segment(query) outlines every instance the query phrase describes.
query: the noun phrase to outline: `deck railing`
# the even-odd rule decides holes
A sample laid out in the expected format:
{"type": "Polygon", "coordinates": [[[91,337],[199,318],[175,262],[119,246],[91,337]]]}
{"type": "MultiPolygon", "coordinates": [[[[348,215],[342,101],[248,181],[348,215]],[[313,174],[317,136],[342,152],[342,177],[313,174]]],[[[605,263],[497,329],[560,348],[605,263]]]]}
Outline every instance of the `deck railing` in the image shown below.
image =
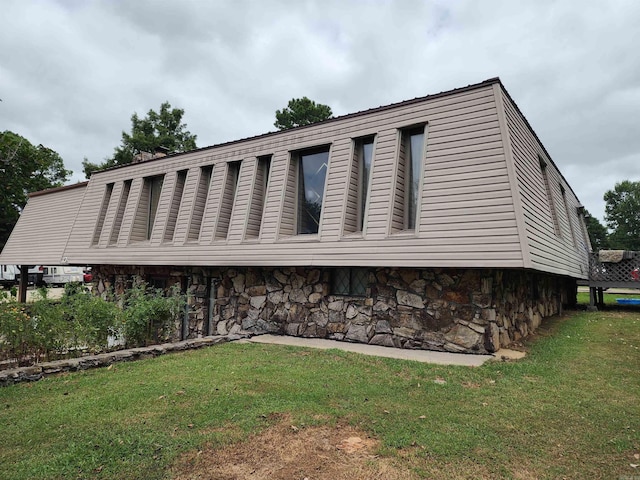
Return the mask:
{"type": "Polygon", "coordinates": [[[640,252],[627,251],[616,253],[611,251],[607,252],[590,252],[589,285],[593,287],[609,287],[632,288],[640,288],[640,252]]]}

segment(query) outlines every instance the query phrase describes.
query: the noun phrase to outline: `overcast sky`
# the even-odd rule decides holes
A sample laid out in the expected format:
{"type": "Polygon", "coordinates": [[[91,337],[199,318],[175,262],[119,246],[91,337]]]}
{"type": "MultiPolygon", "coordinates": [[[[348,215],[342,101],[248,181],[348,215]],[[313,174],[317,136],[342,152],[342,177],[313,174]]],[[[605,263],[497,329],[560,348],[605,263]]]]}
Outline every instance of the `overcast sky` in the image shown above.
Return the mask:
{"type": "Polygon", "coordinates": [[[72,181],[84,180],[81,164],[84,157],[99,163],[120,143],[122,130],[130,131],[130,117],[135,111],[142,116],[165,101],[185,110],[184,120],[200,147],[273,131],[274,112],[294,97],[305,96],[331,106],[335,116],[455,88],[499,76],[584,205],[601,220],[604,213],[603,193],[624,179],[640,181],[640,1],[492,1],[329,1],[163,1],[1,0],[0,19],[0,131],[9,130],[57,151],[74,174],[72,181]]]}

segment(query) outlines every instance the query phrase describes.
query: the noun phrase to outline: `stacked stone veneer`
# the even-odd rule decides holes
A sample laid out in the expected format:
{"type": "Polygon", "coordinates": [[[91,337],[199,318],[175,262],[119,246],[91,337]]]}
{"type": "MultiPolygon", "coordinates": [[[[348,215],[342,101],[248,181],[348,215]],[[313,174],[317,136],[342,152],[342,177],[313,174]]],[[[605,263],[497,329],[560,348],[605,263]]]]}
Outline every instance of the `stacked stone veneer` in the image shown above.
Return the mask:
{"type": "Polygon", "coordinates": [[[177,283],[187,286],[189,309],[187,329],[176,329],[191,338],[209,334],[224,335],[241,331],[278,333],[296,336],[324,338],[406,348],[479,353],[493,352],[533,332],[540,324],[543,318],[559,313],[563,304],[575,304],[575,280],[517,270],[374,268],[368,269],[369,281],[365,296],[344,296],[331,294],[331,268],[176,268],[99,266],[93,270],[98,293],[110,287],[121,293],[134,275],[143,278],[165,278],[167,286],[177,283]],[[208,305],[209,297],[216,297],[212,305],[208,305]]]}

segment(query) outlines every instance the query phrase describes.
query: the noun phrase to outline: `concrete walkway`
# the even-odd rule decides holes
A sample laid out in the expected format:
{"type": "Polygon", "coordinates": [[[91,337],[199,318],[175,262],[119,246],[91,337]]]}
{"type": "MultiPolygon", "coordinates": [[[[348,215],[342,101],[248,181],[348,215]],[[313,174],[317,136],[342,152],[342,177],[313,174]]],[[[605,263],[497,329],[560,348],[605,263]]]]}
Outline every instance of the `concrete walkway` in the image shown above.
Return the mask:
{"type": "Polygon", "coordinates": [[[405,349],[387,347],[314,338],[305,338],[265,334],[238,341],[258,343],[274,344],[323,349],[336,349],[368,355],[444,365],[475,366],[479,366],[491,359],[501,358],[498,351],[495,355],[480,355],[405,349]]]}

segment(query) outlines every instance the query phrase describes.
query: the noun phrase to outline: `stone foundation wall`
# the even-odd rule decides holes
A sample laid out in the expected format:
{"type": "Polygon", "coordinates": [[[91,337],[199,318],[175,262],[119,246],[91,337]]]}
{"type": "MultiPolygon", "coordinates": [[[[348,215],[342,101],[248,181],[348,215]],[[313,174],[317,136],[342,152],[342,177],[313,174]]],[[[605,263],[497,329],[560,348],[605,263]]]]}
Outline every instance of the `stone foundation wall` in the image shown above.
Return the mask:
{"type": "Polygon", "coordinates": [[[563,304],[575,304],[576,286],[575,280],[516,270],[370,268],[365,296],[335,295],[331,293],[333,268],[177,268],[100,266],[93,269],[97,293],[110,289],[121,294],[137,276],[159,287],[179,283],[188,296],[188,323],[176,330],[184,339],[213,334],[224,335],[241,331],[268,332],[307,337],[317,337],[395,347],[459,352],[482,353],[492,352],[526,336],[539,326],[543,318],[560,313],[563,304]],[[215,298],[213,305],[209,306],[209,298],[215,298]]]}

